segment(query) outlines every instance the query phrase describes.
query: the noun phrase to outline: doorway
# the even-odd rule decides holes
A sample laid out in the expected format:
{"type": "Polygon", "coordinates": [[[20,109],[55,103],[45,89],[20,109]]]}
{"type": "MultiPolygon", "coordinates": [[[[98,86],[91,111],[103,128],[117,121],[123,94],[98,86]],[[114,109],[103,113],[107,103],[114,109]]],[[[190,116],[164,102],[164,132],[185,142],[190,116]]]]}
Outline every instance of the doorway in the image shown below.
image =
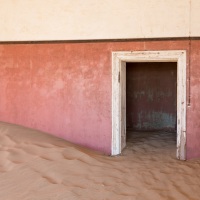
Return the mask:
{"type": "MultiPolygon", "coordinates": [[[[122,150],[126,145],[126,128],[130,126],[131,127],[137,129],[146,129],[150,130],[167,129],[174,129],[177,133],[177,150],[176,154],[178,159],[185,160],[186,158],[186,151],[185,147],[186,141],[186,51],[139,51],[137,52],[113,52],[112,75],[112,155],[116,155],[120,154],[122,150]],[[154,113],[151,112],[148,107],[145,108],[145,102],[139,104],[143,110],[140,110],[140,114],[136,112],[134,114],[134,108],[131,114],[133,118],[135,117],[136,120],[134,120],[135,124],[131,122],[131,117],[128,115],[126,115],[126,110],[128,105],[126,105],[127,90],[126,85],[126,75],[127,65],[132,65],[134,64],[139,67],[144,66],[143,70],[150,71],[149,68],[154,66],[155,72],[161,71],[163,75],[161,76],[165,76],[165,68],[169,68],[177,66],[177,70],[173,71],[173,76],[174,80],[177,80],[177,86],[170,89],[174,91],[165,92],[165,94],[163,94],[163,91],[159,92],[160,96],[157,100],[164,97],[162,95],[169,95],[169,93],[173,94],[171,99],[173,102],[175,109],[172,111],[167,108],[162,112],[157,111],[164,105],[157,105],[154,109],[154,113]],[[153,117],[149,117],[146,115],[141,116],[146,112],[150,112],[155,116],[153,117]],[[153,118],[160,118],[160,123],[153,118]],[[144,117],[142,121],[140,117],[144,117]],[[163,69],[158,70],[159,67],[163,69]],[[157,110],[155,113],[155,108],[157,110]]],[[[149,92],[148,97],[149,101],[151,101],[152,96],[149,92]]],[[[133,107],[138,105],[136,100],[134,100],[133,107]]],[[[152,81],[149,80],[153,85],[156,80],[152,81]]],[[[136,77],[136,73],[134,77],[139,78],[139,74],[136,77]]],[[[138,72],[143,73],[138,68],[138,72]]],[[[159,90],[159,88],[154,88],[155,90],[159,90]]],[[[141,89],[139,92],[141,93],[141,89]]]]}
{"type": "Polygon", "coordinates": [[[126,65],[126,124],[127,130],[132,131],[141,131],[148,132],[167,131],[176,132],[177,114],[177,62],[151,62],[135,63],[127,62],[126,65]]]}

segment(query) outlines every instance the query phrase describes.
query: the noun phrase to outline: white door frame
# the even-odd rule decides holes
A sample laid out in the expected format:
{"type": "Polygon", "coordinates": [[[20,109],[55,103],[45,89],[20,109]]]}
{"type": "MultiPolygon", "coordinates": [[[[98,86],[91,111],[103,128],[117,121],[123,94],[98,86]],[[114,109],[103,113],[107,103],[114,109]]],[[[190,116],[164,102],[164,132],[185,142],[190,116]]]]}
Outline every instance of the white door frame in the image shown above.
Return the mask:
{"type": "Polygon", "coordinates": [[[112,52],[112,155],[116,155],[120,154],[124,146],[126,141],[123,137],[126,133],[126,104],[124,99],[126,99],[126,90],[125,86],[126,76],[126,62],[177,62],[177,158],[181,160],[186,160],[186,50],[168,50],[166,51],[126,51],[112,52]]]}

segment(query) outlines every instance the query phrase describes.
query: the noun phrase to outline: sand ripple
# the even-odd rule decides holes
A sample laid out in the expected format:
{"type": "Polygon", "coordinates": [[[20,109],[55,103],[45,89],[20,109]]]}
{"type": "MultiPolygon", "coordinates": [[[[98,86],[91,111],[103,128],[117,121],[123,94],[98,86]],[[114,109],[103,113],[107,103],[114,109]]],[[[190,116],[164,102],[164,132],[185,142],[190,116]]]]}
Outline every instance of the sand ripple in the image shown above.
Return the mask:
{"type": "Polygon", "coordinates": [[[200,160],[184,161],[178,161],[175,157],[175,137],[173,133],[141,133],[130,136],[127,146],[121,156],[115,157],[106,156],[101,154],[67,142],[58,138],[45,134],[41,132],[1,122],[0,127],[0,200],[76,200],[80,199],[95,200],[173,200],[200,200],[200,160]]]}

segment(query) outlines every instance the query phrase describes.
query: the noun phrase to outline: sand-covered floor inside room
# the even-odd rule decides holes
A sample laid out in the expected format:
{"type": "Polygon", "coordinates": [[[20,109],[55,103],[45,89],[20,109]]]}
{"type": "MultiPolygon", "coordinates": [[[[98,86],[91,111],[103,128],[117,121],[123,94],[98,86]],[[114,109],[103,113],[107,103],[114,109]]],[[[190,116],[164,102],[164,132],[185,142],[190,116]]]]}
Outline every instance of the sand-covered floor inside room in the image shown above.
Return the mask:
{"type": "Polygon", "coordinates": [[[123,152],[121,156],[113,157],[106,156],[91,150],[71,144],[65,141],[38,131],[33,130],[22,127],[0,122],[0,200],[80,200],[84,199],[88,200],[92,199],[97,200],[169,200],[200,200],[200,160],[184,161],[178,161],[175,157],[175,137],[173,133],[141,133],[130,138],[127,147],[123,152]]]}

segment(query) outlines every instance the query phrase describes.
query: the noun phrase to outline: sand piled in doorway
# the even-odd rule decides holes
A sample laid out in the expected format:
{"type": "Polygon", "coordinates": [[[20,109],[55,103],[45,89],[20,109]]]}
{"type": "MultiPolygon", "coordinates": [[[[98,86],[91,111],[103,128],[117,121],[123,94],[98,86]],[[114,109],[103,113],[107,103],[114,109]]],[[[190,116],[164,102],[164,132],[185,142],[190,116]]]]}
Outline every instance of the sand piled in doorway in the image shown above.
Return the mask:
{"type": "Polygon", "coordinates": [[[153,133],[150,135],[144,132],[140,136],[136,135],[131,138],[122,156],[114,157],[110,157],[69,143],[65,141],[37,131],[17,126],[4,123],[0,123],[0,200],[77,200],[84,199],[88,200],[92,199],[97,200],[161,200],[200,200],[200,160],[186,161],[188,162],[175,160],[175,144],[174,135],[170,133],[153,133]]]}

